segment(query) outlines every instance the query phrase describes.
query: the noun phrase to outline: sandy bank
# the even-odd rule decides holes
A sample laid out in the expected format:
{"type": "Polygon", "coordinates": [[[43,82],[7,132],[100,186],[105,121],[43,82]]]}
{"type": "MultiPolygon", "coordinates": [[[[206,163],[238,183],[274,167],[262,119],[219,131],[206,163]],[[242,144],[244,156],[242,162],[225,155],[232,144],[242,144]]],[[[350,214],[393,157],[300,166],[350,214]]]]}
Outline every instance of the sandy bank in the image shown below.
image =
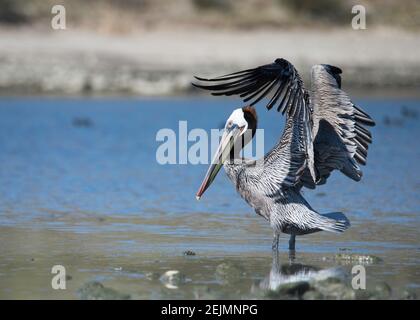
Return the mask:
{"type": "Polygon", "coordinates": [[[75,30],[56,31],[50,30],[45,31],[24,29],[16,30],[0,30],[0,92],[4,94],[114,94],[159,95],[190,92],[192,75],[216,75],[273,61],[277,57],[284,57],[295,64],[306,79],[312,64],[327,63],[339,66],[344,70],[343,78],[344,86],[356,88],[386,88],[417,89],[420,84],[420,38],[417,34],[404,31],[380,29],[355,31],[349,28],[331,31],[323,30],[214,31],[208,30],[184,30],[140,32],[134,35],[101,35],[75,30]]]}

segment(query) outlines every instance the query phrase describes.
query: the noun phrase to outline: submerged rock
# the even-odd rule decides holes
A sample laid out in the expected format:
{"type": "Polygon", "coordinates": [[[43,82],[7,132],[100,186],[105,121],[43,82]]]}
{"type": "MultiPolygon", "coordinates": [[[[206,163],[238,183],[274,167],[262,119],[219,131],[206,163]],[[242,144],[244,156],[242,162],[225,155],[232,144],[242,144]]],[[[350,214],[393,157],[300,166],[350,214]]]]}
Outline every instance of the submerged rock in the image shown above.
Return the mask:
{"type": "Polygon", "coordinates": [[[402,118],[396,117],[385,116],[383,119],[383,123],[387,126],[395,126],[399,127],[403,125],[404,124],[404,120],[402,118]]]}
{"type": "Polygon", "coordinates": [[[195,286],[193,289],[193,295],[194,299],[201,300],[220,300],[228,298],[225,294],[219,291],[216,291],[212,289],[207,286],[203,286],[199,285],[200,286],[195,286]]]}
{"type": "Polygon", "coordinates": [[[323,295],[323,294],[316,290],[311,289],[304,293],[302,297],[303,300],[322,300],[326,298],[323,295]]]}
{"type": "Polygon", "coordinates": [[[121,293],[114,289],[106,287],[101,283],[96,281],[92,281],[87,283],[81,287],[78,291],[82,300],[127,300],[131,298],[129,294],[125,294],[121,293]]]}
{"type": "Polygon", "coordinates": [[[244,277],[242,276],[246,275],[246,273],[243,267],[235,263],[228,261],[230,262],[224,262],[218,265],[216,268],[215,274],[217,279],[222,282],[225,283],[233,282],[238,281],[244,277]]]}
{"type": "Polygon", "coordinates": [[[80,117],[74,117],[72,121],[72,125],[75,127],[87,127],[85,128],[91,127],[93,126],[93,122],[90,118],[80,117]]]}
{"type": "Polygon", "coordinates": [[[320,297],[319,299],[334,300],[353,300],[356,296],[355,291],[340,279],[336,278],[330,278],[325,280],[314,283],[314,289],[320,297]]]}
{"type": "Polygon", "coordinates": [[[415,291],[409,288],[406,288],[402,293],[401,299],[404,300],[415,300],[417,299],[417,295],[415,291]]]}
{"type": "Polygon", "coordinates": [[[417,110],[410,108],[406,106],[402,106],[401,111],[400,109],[401,114],[403,117],[415,119],[418,118],[418,114],[417,110]]]}
{"type": "Polygon", "coordinates": [[[390,286],[386,283],[385,282],[377,284],[373,290],[356,290],[356,298],[360,300],[381,300],[390,299],[392,294],[392,290],[390,286]]]}

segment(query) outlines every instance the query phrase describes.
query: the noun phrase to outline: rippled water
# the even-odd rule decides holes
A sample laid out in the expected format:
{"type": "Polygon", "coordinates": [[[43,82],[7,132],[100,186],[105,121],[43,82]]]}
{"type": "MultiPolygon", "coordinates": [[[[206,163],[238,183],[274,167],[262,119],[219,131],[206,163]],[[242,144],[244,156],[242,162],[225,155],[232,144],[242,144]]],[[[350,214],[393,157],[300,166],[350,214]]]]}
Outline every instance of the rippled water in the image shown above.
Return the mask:
{"type": "MultiPolygon", "coordinates": [[[[199,203],[195,199],[195,193],[206,170],[206,165],[159,165],[156,161],[156,132],[162,128],[171,128],[178,132],[178,120],[188,120],[188,128],[219,128],[234,107],[238,107],[237,100],[182,98],[139,100],[127,99],[14,99],[0,98],[0,298],[79,298],[78,290],[87,281],[95,280],[138,298],[192,298],[203,297],[198,291],[212,289],[210,298],[229,298],[252,297],[252,288],[267,277],[271,269],[271,230],[266,221],[256,215],[237,194],[222,171],[199,203]],[[217,276],[217,266],[226,261],[233,262],[245,271],[239,283],[224,284],[217,276]],[[174,269],[186,274],[187,282],[176,289],[169,289],[158,279],[148,276],[151,271],[160,274],[174,269]],[[62,263],[71,275],[66,290],[56,291],[51,288],[51,266],[62,263]],[[183,256],[185,250],[195,251],[195,256],[183,256]]],[[[342,235],[319,233],[297,238],[296,262],[324,269],[341,264],[332,258],[342,251],[379,257],[383,262],[367,265],[368,284],[384,281],[390,285],[395,299],[407,288],[418,292],[420,287],[420,229],[419,171],[420,101],[399,99],[389,100],[355,99],[378,123],[372,131],[374,139],[361,182],[356,183],[338,173],[334,174],[325,186],[305,191],[305,198],[320,212],[343,211],[352,222],[352,227],[342,235]]],[[[284,121],[279,114],[259,108],[260,127],[264,128],[267,149],[279,138],[284,121]]],[[[281,240],[281,261],[287,263],[287,236],[281,240]]]]}

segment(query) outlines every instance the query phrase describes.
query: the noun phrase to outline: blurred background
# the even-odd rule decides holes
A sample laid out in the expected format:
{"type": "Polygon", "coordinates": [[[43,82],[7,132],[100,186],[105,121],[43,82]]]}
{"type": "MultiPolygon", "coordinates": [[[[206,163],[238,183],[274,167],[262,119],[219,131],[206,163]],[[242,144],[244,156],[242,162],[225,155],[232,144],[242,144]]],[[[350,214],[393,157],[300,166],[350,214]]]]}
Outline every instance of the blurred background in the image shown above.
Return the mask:
{"type": "Polygon", "coordinates": [[[420,2],[416,0],[395,1],[391,0],[322,0],[318,1],[302,0],[179,0],[175,1],[157,0],[66,0],[0,0],[0,94],[7,95],[141,95],[169,95],[190,93],[192,74],[212,75],[270,62],[279,56],[288,59],[298,67],[304,78],[308,76],[310,66],[317,63],[328,63],[340,66],[344,70],[343,85],[371,94],[377,90],[382,94],[394,88],[392,95],[404,93],[417,94],[420,81],[420,2]],[[66,7],[66,30],[53,30],[51,26],[51,7],[60,3],[66,7]],[[351,9],[356,3],[366,7],[366,30],[352,30],[351,23],[353,16],[351,9]]]}

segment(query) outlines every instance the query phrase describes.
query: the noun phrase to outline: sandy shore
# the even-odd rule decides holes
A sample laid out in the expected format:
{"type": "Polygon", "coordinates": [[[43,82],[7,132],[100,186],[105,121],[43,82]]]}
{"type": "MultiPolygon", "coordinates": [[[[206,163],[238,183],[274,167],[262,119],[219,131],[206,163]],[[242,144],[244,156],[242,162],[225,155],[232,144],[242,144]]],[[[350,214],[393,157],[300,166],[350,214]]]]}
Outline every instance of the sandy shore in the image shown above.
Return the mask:
{"type": "Polygon", "coordinates": [[[162,95],[190,92],[192,75],[216,75],[273,61],[277,57],[284,57],[296,65],[304,78],[308,77],[311,64],[327,63],[339,66],[344,70],[343,81],[344,87],[375,89],[393,88],[417,91],[420,84],[420,38],[418,34],[398,30],[372,29],[358,31],[343,29],[331,31],[323,30],[214,31],[208,30],[157,30],[128,35],[100,35],[78,30],[46,31],[24,29],[16,30],[0,29],[0,92],[4,94],[109,94],[162,95]]]}

